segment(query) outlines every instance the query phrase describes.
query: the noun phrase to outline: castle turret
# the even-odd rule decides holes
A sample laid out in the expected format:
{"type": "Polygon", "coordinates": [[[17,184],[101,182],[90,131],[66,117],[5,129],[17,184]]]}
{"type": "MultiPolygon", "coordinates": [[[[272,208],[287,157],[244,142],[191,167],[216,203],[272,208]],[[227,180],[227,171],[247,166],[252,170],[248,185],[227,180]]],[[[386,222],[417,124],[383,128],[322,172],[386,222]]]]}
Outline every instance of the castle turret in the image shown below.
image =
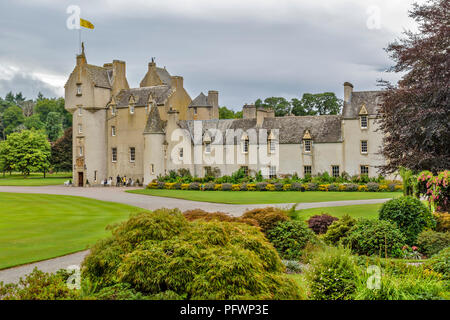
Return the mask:
{"type": "Polygon", "coordinates": [[[152,107],[150,111],[144,133],[144,183],[147,184],[157,177],[159,175],[165,173],[165,152],[167,152],[167,148],[165,142],[164,122],[161,119],[157,107],[152,107]]]}

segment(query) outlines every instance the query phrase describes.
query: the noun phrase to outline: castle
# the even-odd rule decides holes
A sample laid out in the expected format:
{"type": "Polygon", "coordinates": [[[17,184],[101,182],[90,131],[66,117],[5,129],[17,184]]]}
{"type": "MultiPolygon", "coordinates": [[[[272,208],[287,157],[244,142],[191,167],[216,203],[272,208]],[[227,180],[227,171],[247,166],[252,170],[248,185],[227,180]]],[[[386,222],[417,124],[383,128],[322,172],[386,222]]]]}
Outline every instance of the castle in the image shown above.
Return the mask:
{"type": "Polygon", "coordinates": [[[274,112],[251,105],[243,106],[243,119],[219,119],[218,91],[209,91],[207,95],[200,93],[193,101],[183,86],[183,77],[170,75],[166,68],[157,67],[153,59],[148,65],[148,69],[138,88],[130,88],[126,76],[126,63],[118,60],[98,66],[88,64],[83,48],[82,53],[76,56],[76,65],[65,85],[65,108],[73,114],[73,181],[75,186],[95,185],[110,177],[123,176],[146,183],[167,172],[183,168],[189,169],[192,175],[203,176],[210,169],[221,175],[230,174],[241,168],[250,175],[260,170],[266,176],[271,177],[296,173],[301,176],[326,172],[335,177],[345,172],[350,175],[361,174],[378,176],[378,167],[385,161],[379,152],[383,137],[375,122],[380,97],[377,91],[354,92],[352,83],[344,82],[344,105],[342,115],[301,116],[275,117],[274,112]],[[279,157],[277,164],[255,161],[251,158],[267,143],[267,153],[276,153],[279,157]],[[178,132],[182,132],[185,138],[181,145],[178,132]],[[224,152],[215,149],[216,145],[226,147],[224,152]],[[231,139],[226,139],[227,132],[233,132],[231,139]],[[212,157],[218,161],[209,161],[212,157]]]}

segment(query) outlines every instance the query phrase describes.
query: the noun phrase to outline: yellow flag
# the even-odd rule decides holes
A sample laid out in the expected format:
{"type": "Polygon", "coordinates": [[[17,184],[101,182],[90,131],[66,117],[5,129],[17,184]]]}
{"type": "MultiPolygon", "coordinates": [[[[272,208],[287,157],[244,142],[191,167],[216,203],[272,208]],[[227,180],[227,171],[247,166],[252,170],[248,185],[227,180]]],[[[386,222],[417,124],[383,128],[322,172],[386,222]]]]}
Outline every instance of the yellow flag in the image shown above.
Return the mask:
{"type": "Polygon", "coordinates": [[[91,29],[94,29],[94,25],[90,22],[84,19],[80,18],[80,26],[91,29]]]}

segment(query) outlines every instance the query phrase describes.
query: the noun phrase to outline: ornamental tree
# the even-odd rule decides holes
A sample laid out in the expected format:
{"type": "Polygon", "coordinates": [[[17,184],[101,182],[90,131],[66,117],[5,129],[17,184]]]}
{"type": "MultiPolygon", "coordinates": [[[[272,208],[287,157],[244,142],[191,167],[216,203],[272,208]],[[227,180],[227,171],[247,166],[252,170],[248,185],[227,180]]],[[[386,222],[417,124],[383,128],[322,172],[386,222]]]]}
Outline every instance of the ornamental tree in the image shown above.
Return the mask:
{"type": "Polygon", "coordinates": [[[380,84],[386,88],[382,96],[380,128],[385,133],[382,151],[384,157],[388,160],[386,165],[382,168],[385,174],[394,172],[401,166],[417,171],[429,170],[435,173],[450,168],[450,150],[447,145],[450,140],[450,61],[449,57],[450,45],[450,2],[446,0],[431,0],[426,4],[422,5],[414,4],[409,16],[418,22],[419,31],[415,33],[408,31],[404,33],[405,37],[388,45],[387,51],[396,64],[392,67],[390,71],[406,73],[396,86],[382,80],[380,84]]]}
{"type": "Polygon", "coordinates": [[[1,145],[0,162],[9,171],[19,171],[25,176],[29,175],[32,172],[46,172],[50,165],[50,145],[45,134],[41,131],[31,130],[24,130],[20,132],[11,133],[1,145]]]}

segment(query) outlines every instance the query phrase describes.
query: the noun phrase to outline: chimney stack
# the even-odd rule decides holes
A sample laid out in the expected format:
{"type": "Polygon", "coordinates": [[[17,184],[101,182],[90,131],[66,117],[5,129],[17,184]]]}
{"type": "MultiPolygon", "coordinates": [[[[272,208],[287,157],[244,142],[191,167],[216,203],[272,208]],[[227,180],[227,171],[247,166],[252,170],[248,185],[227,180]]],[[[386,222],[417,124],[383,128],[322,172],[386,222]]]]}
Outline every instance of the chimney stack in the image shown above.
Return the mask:
{"type": "Polygon", "coordinates": [[[351,99],[351,97],[353,90],[353,85],[351,83],[347,82],[345,82],[344,85],[344,102],[346,103],[350,103],[351,99]]]}
{"type": "Polygon", "coordinates": [[[113,79],[112,88],[113,86],[112,94],[115,95],[123,89],[129,89],[129,86],[126,77],[126,63],[123,61],[117,60],[113,60],[112,67],[113,79]]]}
{"type": "Polygon", "coordinates": [[[211,119],[218,119],[219,117],[219,110],[218,95],[219,95],[218,91],[210,90],[208,93],[207,100],[210,105],[212,105],[212,110],[211,119]]]}

